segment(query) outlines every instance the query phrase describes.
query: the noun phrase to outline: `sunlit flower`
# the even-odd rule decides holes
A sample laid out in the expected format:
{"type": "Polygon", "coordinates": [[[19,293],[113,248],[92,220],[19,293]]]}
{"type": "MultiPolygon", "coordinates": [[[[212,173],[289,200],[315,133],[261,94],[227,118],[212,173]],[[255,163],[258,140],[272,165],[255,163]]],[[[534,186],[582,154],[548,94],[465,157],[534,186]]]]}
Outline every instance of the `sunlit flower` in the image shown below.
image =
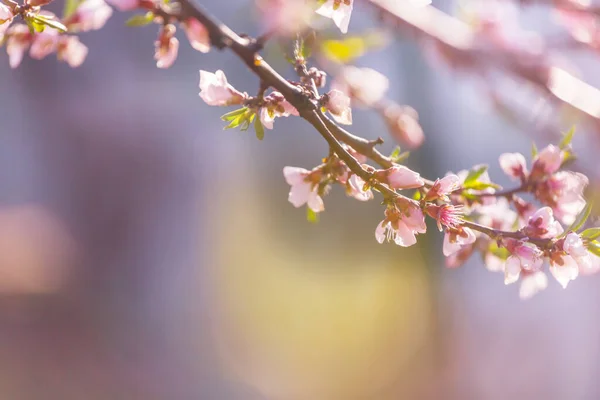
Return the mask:
{"type": "Polygon", "coordinates": [[[3,25],[9,23],[14,17],[14,15],[11,9],[3,3],[0,3],[0,25],[3,25]]]}
{"type": "Polygon", "coordinates": [[[564,154],[562,150],[556,146],[552,145],[549,145],[538,153],[533,162],[532,172],[539,174],[545,174],[549,175],[557,172],[561,165],[564,159],[564,154]]]}
{"type": "Polygon", "coordinates": [[[274,119],[277,117],[287,117],[291,115],[299,116],[298,112],[284,97],[280,92],[273,92],[264,98],[265,105],[259,109],[259,117],[263,126],[268,129],[273,129],[274,119]]]}
{"type": "Polygon", "coordinates": [[[186,34],[191,45],[194,49],[203,53],[207,53],[210,49],[210,40],[208,32],[206,28],[199,22],[195,18],[191,18],[186,20],[183,24],[184,30],[186,34]]]}
{"type": "Polygon", "coordinates": [[[560,223],[554,219],[553,210],[549,207],[543,207],[535,212],[529,219],[528,223],[523,230],[524,233],[530,237],[545,238],[553,238],[561,234],[564,230],[560,223]]]}
{"type": "Polygon", "coordinates": [[[543,271],[529,272],[525,272],[525,270],[522,274],[521,284],[519,292],[519,297],[524,300],[532,297],[539,292],[547,288],[548,284],[548,279],[546,275],[543,271]]]}
{"type": "Polygon", "coordinates": [[[57,56],[59,60],[67,62],[68,65],[73,68],[78,67],[83,63],[87,56],[88,52],[88,48],[81,42],[77,36],[63,36],[60,40],[58,45],[57,56]]]}
{"type": "Polygon", "coordinates": [[[283,171],[286,181],[291,187],[289,194],[288,201],[297,208],[307,204],[311,210],[318,213],[324,210],[324,203],[318,192],[318,182],[313,181],[314,173],[303,168],[285,166],[283,171]]]}
{"type": "Polygon", "coordinates": [[[460,188],[461,182],[460,178],[456,175],[450,174],[443,178],[437,179],[427,193],[425,197],[426,200],[429,201],[440,199],[448,200],[448,196],[458,189],[460,188]]]}
{"type": "Polygon", "coordinates": [[[381,182],[388,184],[392,189],[412,189],[422,187],[425,182],[421,179],[420,174],[402,165],[394,165],[394,166],[385,170],[379,170],[374,173],[375,178],[381,182]]]}
{"type": "Polygon", "coordinates": [[[444,237],[443,248],[443,253],[445,256],[449,256],[458,252],[465,246],[475,243],[476,239],[476,235],[470,228],[466,227],[459,227],[454,229],[450,228],[447,229],[444,237]]]}
{"type": "Polygon", "coordinates": [[[423,130],[419,122],[418,113],[412,107],[406,106],[400,106],[396,104],[392,104],[383,109],[383,116],[392,137],[404,147],[411,149],[416,148],[423,144],[425,137],[423,130]]]}
{"type": "Polygon", "coordinates": [[[29,47],[33,39],[28,27],[23,24],[14,24],[7,30],[7,36],[6,49],[9,59],[9,64],[11,68],[15,68],[19,66],[25,53],[29,47]]]}
{"type": "Polygon", "coordinates": [[[377,71],[370,68],[359,68],[355,66],[345,66],[335,78],[331,85],[331,88],[342,92],[354,100],[360,105],[367,107],[372,107],[383,98],[389,87],[389,79],[377,71]]]}
{"type": "Polygon", "coordinates": [[[360,201],[367,201],[373,199],[373,194],[371,189],[369,188],[365,191],[365,181],[357,175],[353,174],[348,180],[347,185],[347,189],[346,191],[349,196],[351,196],[360,201]]]}
{"type": "Polygon", "coordinates": [[[104,0],[84,0],[78,7],[75,13],[65,22],[70,31],[76,32],[79,31],[84,31],[98,30],[102,28],[111,16],[113,11],[104,0]]]}
{"type": "Polygon", "coordinates": [[[416,244],[416,234],[427,232],[423,213],[419,207],[415,205],[411,205],[401,212],[395,208],[390,208],[386,209],[386,216],[377,227],[375,233],[376,240],[381,244],[385,240],[391,241],[400,246],[407,247],[416,244]]]}
{"type": "Polygon", "coordinates": [[[499,158],[499,162],[502,169],[508,176],[515,180],[524,180],[528,172],[527,170],[526,161],[525,157],[519,153],[503,153],[499,158]]]}
{"type": "Polygon", "coordinates": [[[316,10],[317,13],[325,17],[332,19],[338,27],[342,33],[347,33],[353,7],[353,0],[328,0],[316,10]]]}
{"type": "Polygon", "coordinates": [[[324,106],[338,123],[348,125],[352,125],[352,113],[350,105],[350,98],[346,95],[340,91],[336,90],[332,90],[327,93],[326,102],[324,106]]]}
{"type": "Polygon", "coordinates": [[[536,271],[540,269],[543,263],[543,252],[536,246],[530,243],[524,242],[518,242],[510,247],[511,254],[506,261],[505,266],[505,284],[510,284],[516,282],[520,276],[521,270],[536,271]]]}
{"type": "Polygon", "coordinates": [[[35,34],[30,50],[30,56],[35,59],[43,59],[48,55],[56,51],[58,44],[59,34],[57,30],[49,28],[47,28],[42,32],[35,34]]]}
{"type": "Polygon", "coordinates": [[[155,53],[154,58],[155,58],[157,67],[163,69],[169,68],[173,64],[177,57],[179,45],[178,39],[174,36],[175,32],[175,27],[172,25],[166,25],[160,32],[158,40],[155,43],[155,53]]]}
{"type": "Polygon", "coordinates": [[[200,89],[200,96],[208,105],[217,106],[226,106],[236,104],[241,104],[244,100],[246,96],[234,88],[228,83],[224,73],[220,70],[217,70],[216,73],[211,73],[200,69],[200,81],[199,85],[200,89]]]}

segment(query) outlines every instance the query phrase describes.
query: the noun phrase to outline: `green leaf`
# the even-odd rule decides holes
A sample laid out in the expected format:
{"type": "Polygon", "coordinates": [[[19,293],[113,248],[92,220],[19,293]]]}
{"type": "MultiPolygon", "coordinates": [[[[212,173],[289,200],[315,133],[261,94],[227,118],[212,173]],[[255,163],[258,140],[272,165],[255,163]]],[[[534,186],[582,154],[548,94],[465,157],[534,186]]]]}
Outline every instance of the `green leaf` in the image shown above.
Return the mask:
{"type": "Polygon", "coordinates": [[[568,147],[571,143],[575,132],[575,126],[573,126],[564,136],[559,145],[560,149],[564,149],[568,147]]]}
{"type": "Polygon", "coordinates": [[[318,213],[314,212],[310,207],[307,207],[306,210],[307,210],[306,217],[308,222],[313,223],[318,223],[319,221],[319,217],[318,213]]]}
{"type": "Polygon", "coordinates": [[[398,158],[400,156],[401,152],[401,148],[400,146],[396,146],[390,155],[390,159],[395,162],[394,160],[398,158]]]}
{"type": "Polygon", "coordinates": [[[224,130],[235,128],[239,126],[244,122],[245,118],[245,114],[240,114],[235,117],[236,118],[231,119],[229,124],[224,127],[224,130]]]}
{"type": "Polygon", "coordinates": [[[479,178],[487,171],[488,167],[487,165],[484,165],[476,169],[471,170],[465,179],[463,186],[463,187],[467,187],[471,184],[473,184],[478,181],[479,178]]]}
{"type": "Polygon", "coordinates": [[[482,190],[484,190],[490,188],[498,189],[502,188],[498,185],[493,183],[486,182],[476,181],[468,184],[463,185],[463,189],[482,190]]]}
{"type": "Polygon", "coordinates": [[[135,15],[130,18],[126,21],[125,25],[131,27],[139,27],[148,25],[152,23],[155,17],[153,13],[151,12],[147,12],[146,14],[142,15],[135,15]]]}
{"type": "Polygon", "coordinates": [[[532,158],[535,158],[538,154],[538,150],[536,145],[535,142],[532,142],[532,148],[531,150],[532,158]]]}
{"type": "Polygon", "coordinates": [[[359,37],[351,37],[343,40],[326,40],[321,43],[321,51],[329,59],[345,64],[362,56],[367,51],[367,47],[364,39],[359,37]]]}
{"type": "Polygon", "coordinates": [[[580,234],[582,238],[588,239],[589,240],[593,240],[599,238],[600,238],[600,227],[595,227],[597,228],[590,228],[585,230],[580,234]]]}
{"type": "Polygon", "coordinates": [[[222,121],[230,121],[234,119],[240,115],[240,114],[244,114],[247,110],[247,107],[242,107],[244,108],[237,109],[228,113],[225,114],[220,117],[222,121]]]}
{"type": "Polygon", "coordinates": [[[35,29],[39,32],[44,31],[43,26],[48,26],[59,31],[63,33],[67,32],[67,27],[62,24],[61,22],[54,19],[51,17],[39,14],[30,17],[35,29]],[[43,25],[40,31],[37,25],[43,25]]]}
{"type": "Polygon", "coordinates": [[[587,247],[588,251],[595,255],[600,257],[600,242],[596,241],[591,241],[593,242],[589,242],[587,247]]]}
{"type": "Polygon", "coordinates": [[[592,207],[592,202],[588,202],[576,218],[572,225],[560,236],[558,237],[565,237],[568,232],[572,231],[574,232],[578,230],[584,225],[591,213],[592,207]]]}
{"type": "Polygon", "coordinates": [[[81,0],[66,0],[65,3],[63,10],[63,19],[65,19],[75,13],[75,12],[79,6],[83,1],[81,0]]]}
{"type": "Polygon", "coordinates": [[[422,195],[420,190],[416,190],[413,196],[413,199],[418,201],[420,200],[422,195]]]}
{"type": "Polygon", "coordinates": [[[255,122],[254,120],[254,127],[257,139],[261,140],[265,139],[264,138],[265,133],[264,128],[259,118],[256,118],[255,122]]]}

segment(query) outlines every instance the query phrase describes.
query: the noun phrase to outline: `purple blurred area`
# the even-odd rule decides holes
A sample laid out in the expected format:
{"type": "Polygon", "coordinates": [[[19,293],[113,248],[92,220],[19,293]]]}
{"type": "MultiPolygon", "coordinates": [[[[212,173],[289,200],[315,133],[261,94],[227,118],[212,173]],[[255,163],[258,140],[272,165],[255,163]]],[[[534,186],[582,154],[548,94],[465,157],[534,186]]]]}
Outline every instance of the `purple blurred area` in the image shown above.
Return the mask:
{"type": "MultiPolygon", "coordinates": [[[[504,399],[592,400],[600,397],[597,375],[600,370],[600,277],[584,277],[561,290],[556,283],[530,301],[519,301],[516,287],[507,287],[476,258],[458,270],[445,270],[436,229],[411,249],[377,245],[372,233],[383,216],[378,202],[358,203],[335,191],[326,200],[327,211],[316,225],[306,223],[304,209],[295,209],[286,201],[288,190],[280,170],[286,165],[311,168],[328,152],[324,142],[301,120],[280,118],[262,143],[251,132],[223,131],[219,117],[224,110],[206,106],[198,97],[198,70],[224,70],[233,85],[252,94],[259,83],[232,55],[213,51],[207,55],[193,51],[180,32],[181,46],[176,64],[168,70],[156,69],[152,57],[157,27],[125,28],[125,14],[116,12],[103,30],[81,35],[90,52],[83,66],[74,70],[50,57],[40,62],[26,58],[18,69],[11,70],[4,52],[0,59],[1,92],[0,171],[0,400],[157,399],[189,400],[504,399]]],[[[408,162],[430,177],[490,162],[492,175],[501,180],[496,160],[502,152],[528,151],[532,138],[481,106],[483,97],[476,85],[430,66],[415,43],[397,36],[388,48],[358,61],[390,76],[392,99],[417,108],[428,141],[408,162]]],[[[250,0],[206,1],[204,6],[240,32],[260,33],[250,0]]],[[[357,109],[352,130],[370,138],[385,136],[385,124],[375,115],[357,109]]],[[[351,28],[360,31],[373,23],[366,9],[354,14],[351,28]]],[[[266,58],[284,73],[291,73],[278,53],[269,53],[266,58]]]]}

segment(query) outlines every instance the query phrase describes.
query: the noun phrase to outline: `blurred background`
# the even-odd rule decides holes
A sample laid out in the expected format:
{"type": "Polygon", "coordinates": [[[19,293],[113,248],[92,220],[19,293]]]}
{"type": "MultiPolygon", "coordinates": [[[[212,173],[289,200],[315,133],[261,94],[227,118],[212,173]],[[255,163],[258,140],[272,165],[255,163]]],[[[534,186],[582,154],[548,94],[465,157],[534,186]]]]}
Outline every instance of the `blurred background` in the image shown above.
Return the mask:
{"type": "MultiPolygon", "coordinates": [[[[305,210],[293,208],[287,201],[288,189],[281,171],[285,165],[313,168],[328,151],[323,140],[300,119],[280,118],[262,143],[250,132],[222,131],[221,109],[207,106],[198,98],[198,70],[224,69],[234,87],[254,93],[258,82],[232,55],[213,51],[206,56],[192,50],[182,34],[178,60],[170,70],[157,70],[152,59],[157,27],[125,28],[126,15],[116,12],[103,30],[81,35],[91,54],[80,68],[72,69],[51,57],[39,62],[26,57],[20,68],[11,71],[5,53],[0,58],[1,93],[0,170],[0,398],[4,400],[137,399],[211,400],[480,399],[596,399],[600,397],[600,277],[581,277],[562,291],[556,282],[530,301],[519,301],[517,285],[505,286],[501,275],[487,271],[477,256],[458,270],[445,269],[440,236],[433,229],[412,248],[376,244],[373,231],[383,216],[378,202],[359,203],[335,189],[326,199],[326,210],[317,225],[306,222],[305,210]]],[[[418,43],[397,34],[386,48],[359,59],[356,64],[372,67],[391,78],[390,98],[418,110],[427,141],[409,160],[409,165],[431,177],[489,162],[492,178],[507,185],[496,161],[501,152],[529,152],[533,138],[540,148],[552,139],[511,123],[494,111],[480,80],[458,75],[430,61],[418,43]]],[[[204,6],[239,32],[261,34],[250,0],[205,1],[204,6]]],[[[385,124],[376,114],[356,109],[352,131],[370,138],[387,137],[385,124]]],[[[374,25],[373,15],[365,8],[356,7],[350,28],[357,33],[374,25]]],[[[593,80],[597,60],[589,56],[565,55],[593,80]]],[[[585,155],[596,155],[598,142],[582,133],[574,143],[585,155]]],[[[290,72],[278,54],[267,54],[277,68],[290,72]]],[[[453,13],[454,2],[433,0],[435,6],[453,13]]],[[[542,11],[536,10],[525,20],[541,26],[542,11]]],[[[526,88],[515,85],[510,95],[530,95],[526,88]]],[[[394,141],[385,139],[384,152],[392,151],[394,141]]],[[[589,162],[581,167],[597,172],[597,165],[589,162]]],[[[535,100],[529,109],[541,109],[535,100]]]]}

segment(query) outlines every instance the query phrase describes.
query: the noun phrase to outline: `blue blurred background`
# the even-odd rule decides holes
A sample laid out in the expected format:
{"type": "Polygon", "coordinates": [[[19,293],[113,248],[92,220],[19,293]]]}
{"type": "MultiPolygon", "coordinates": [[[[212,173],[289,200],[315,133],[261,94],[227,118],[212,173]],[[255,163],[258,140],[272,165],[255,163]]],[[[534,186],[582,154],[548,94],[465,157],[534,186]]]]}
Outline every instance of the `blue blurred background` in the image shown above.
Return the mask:
{"type": "MultiPolygon", "coordinates": [[[[221,109],[207,106],[198,97],[198,70],[224,70],[234,87],[253,93],[257,87],[256,79],[230,54],[213,51],[207,55],[193,51],[182,35],[178,60],[170,70],[157,70],[152,59],[157,27],[125,28],[126,15],[116,12],[103,30],[81,35],[91,54],[80,68],[72,69],[50,57],[40,62],[26,58],[18,69],[10,70],[6,55],[1,55],[0,212],[0,398],[9,400],[132,399],[245,399],[343,400],[348,399],[598,399],[600,348],[599,277],[580,278],[563,291],[556,283],[530,301],[519,301],[516,286],[504,286],[502,276],[487,271],[477,256],[459,270],[445,270],[440,237],[433,229],[411,249],[376,243],[373,231],[383,216],[378,202],[358,203],[336,190],[326,198],[326,210],[318,224],[307,224],[304,211],[287,203],[288,188],[281,172],[285,165],[313,168],[327,152],[326,145],[303,120],[282,117],[261,143],[250,132],[222,131],[221,109]]],[[[390,46],[357,61],[391,77],[390,98],[417,109],[427,139],[425,145],[410,158],[409,165],[431,177],[489,162],[492,178],[506,184],[496,161],[501,152],[529,151],[532,133],[511,125],[493,111],[477,82],[428,63],[420,46],[403,36],[392,36],[390,46]]],[[[202,4],[239,32],[261,33],[249,0],[206,1],[202,4]]],[[[370,138],[387,137],[384,123],[376,114],[356,109],[352,131],[370,138]]],[[[356,8],[350,28],[356,32],[372,27],[374,20],[366,8],[356,8]]],[[[433,1],[435,5],[450,11],[451,2],[433,1]]],[[[382,149],[389,152],[394,145],[389,139],[382,149]]],[[[549,139],[533,136],[541,147],[549,139]]],[[[590,146],[583,137],[575,145],[590,146]]],[[[285,71],[284,61],[273,62],[285,71]]]]}

